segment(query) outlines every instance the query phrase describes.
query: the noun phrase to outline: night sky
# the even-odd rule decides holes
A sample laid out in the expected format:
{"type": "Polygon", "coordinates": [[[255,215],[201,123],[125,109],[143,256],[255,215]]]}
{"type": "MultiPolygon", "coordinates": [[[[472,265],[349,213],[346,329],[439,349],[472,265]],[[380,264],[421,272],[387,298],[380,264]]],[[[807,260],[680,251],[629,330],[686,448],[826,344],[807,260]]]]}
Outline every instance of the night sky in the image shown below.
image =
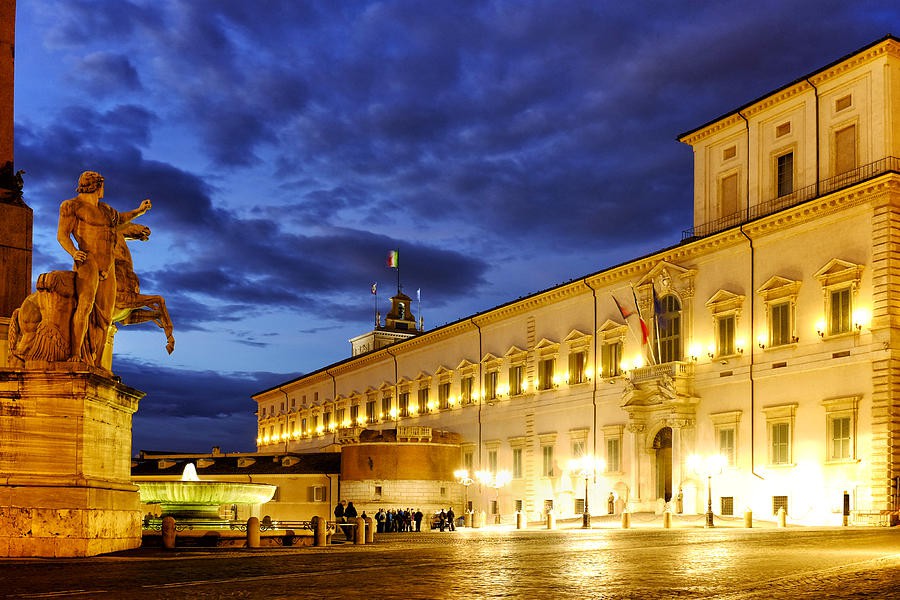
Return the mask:
{"type": "Polygon", "coordinates": [[[134,450],[253,451],[257,421],[252,393],[350,356],[349,339],[374,325],[373,281],[382,316],[396,287],[396,272],[385,266],[387,251],[399,248],[402,289],[414,299],[419,288],[426,330],[679,242],[682,230],[692,225],[692,152],[675,137],[887,35],[900,33],[900,3],[765,0],[756,2],[468,1],[369,2],[280,0],[19,0],[16,33],[16,168],[26,170],[25,200],[35,212],[34,274],[72,266],[55,239],[58,204],[73,195],[77,176],[87,168],[106,177],[106,202],[124,212],[149,196],[154,208],[138,221],[154,230],[149,241],[130,245],[143,291],[165,295],[175,324],[176,350],[168,357],[162,332],[151,325],[124,328],[117,336],[114,370],[127,384],[147,392],[134,419],[134,450]]]}

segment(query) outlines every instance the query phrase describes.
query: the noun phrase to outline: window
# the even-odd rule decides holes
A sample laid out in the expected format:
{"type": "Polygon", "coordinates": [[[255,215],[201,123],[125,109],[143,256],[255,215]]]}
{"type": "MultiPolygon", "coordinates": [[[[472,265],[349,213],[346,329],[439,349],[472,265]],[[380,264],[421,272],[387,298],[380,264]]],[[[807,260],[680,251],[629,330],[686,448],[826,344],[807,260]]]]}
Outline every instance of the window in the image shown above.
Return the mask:
{"type": "Polygon", "coordinates": [[[551,358],[541,359],[539,366],[539,377],[538,381],[539,389],[546,390],[553,388],[553,380],[555,368],[555,359],[551,358]]]}
{"type": "Polygon", "coordinates": [[[304,436],[308,434],[309,432],[307,426],[307,419],[302,417],[301,422],[300,435],[304,436]]]}
{"type": "Polygon", "coordinates": [[[771,426],[771,464],[790,464],[790,423],[784,422],[780,423],[773,423],[771,426]]]}
{"type": "Polygon", "coordinates": [[[585,351],[582,350],[578,351],[573,351],[569,353],[568,382],[571,384],[578,384],[586,381],[586,363],[587,355],[585,351]]]}
{"type": "Polygon", "coordinates": [[[376,406],[376,400],[371,400],[366,402],[366,421],[369,423],[373,423],[377,421],[376,406]]]}
{"type": "Polygon", "coordinates": [[[409,408],[409,392],[403,392],[398,395],[399,405],[398,409],[401,417],[407,417],[410,415],[409,408]]]}
{"type": "Polygon", "coordinates": [[[854,171],[857,167],[857,144],[856,125],[851,125],[835,132],[834,145],[835,143],[835,176],[854,171]]]}
{"type": "Polygon", "coordinates": [[[606,463],[606,471],[612,473],[617,473],[622,471],[622,439],[624,428],[622,425],[611,425],[602,427],[605,441],[606,463]]]}
{"type": "Polygon", "coordinates": [[[517,512],[521,512],[523,511],[523,507],[524,505],[523,500],[517,498],[514,502],[515,511],[517,512]]]}
{"type": "Polygon", "coordinates": [[[317,434],[319,433],[318,428],[319,430],[319,416],[317,415],[313,415],[312,420],[312,424],[310,433],[313,434],[317,434]]]}
{"type": "Polygon", "coordinates": [[[734,516],[734,496],[722,496],[720,499],[720,514],[724,516],[734,516]]]}
{"type": "Polygon", "coordinates": [[[498,507],[498,501],[494,498],[491,502],[490,507],[491,505],[491,510],[490,514],[494,515],[498,515],[499,510],[498,507]]]}
{"type": "Polygon", "coordinates": [[[323,424],[326,429],[332,430],[334,425],[331,418],[331,412],[326,410],[323,414],[323,424]]]}
{"type": "Polygon", "coordinates": [[[830,439],[831,447],[830,460],[836,460],[849,459],[851,456],[850,447],[851,449],[851,421],[850,417],[836,417],[830,419],[830,439]]]}
{"type": "Polygon", "coordinates": [[[463,464],[466,470],[468,470],[470,474],[474,472],[474,452],[470,450],[463,453],[463,464]]]}
{"type": "Polygon", "coordinates": [[[791,194],[794,190],[793,183],[793,152],[789,152],[776,157],[776,197],[780,197],[791,194]]]}
{"type": "Polygon", "coordinates": [[[856,459],[855,444],[855,429],[859,396],[850,396],[830,399],[823,401],[826,413],[826,432],[827,440],[826,461],[831,462],[843,462],[852,461],[856,459]]]}
{"type": "Polygon", "coordinates": [[[355,404],[350,407],[350,426],[357,424],[359,416],[359,408],[358,404],[355,404]]]}
{"type": "Polygon", "coordinates": [[[785,495],[781,496],[773,496],[772,499],[773,503],[772,505],[773,515],[777,515],[780,509],[784,509],[784,513],[788,515],[788,497],[785,495]]]}
{"type": "Polygon", "coordinates": [[[524,477],[523,460],[523,448],[512,448],[512,477],[516,479],[520,479],[524,477]]]}
{"type": "Polygon", "coordinates": [[[488,469],[491,473],[495,475],[498,471],[498,450],[494,449],[490,449],[487,454],[488,469]]]}
{"type": "Polygon", "coordinates": [[[717,356],[730,356],[736,354],[735,337],[735,328],[736,316],[733,314],[719,316],[716,320],[717,340],[717,356]]]}
{"type": "Polygon", "coordinates": [[[389,395],[382,398],[381,407],[381,420],[387,420],[395,416],[391,414],[392,408],[392,399],[389,395]]]}
{"type": "Polygon", "coordinates": [[[681,338],[681,305],[677,297],[671,294],[662,298],[659,304],[662,310],[658,317],[660,359],[661,363],[680,361],[682,357],[681,338]]]}
{"type": "Polygon", "coordinates": [[[833,259],[814,275],[822,285],[825,295],[825,322],[817,324],[817,329],[820,335],[838,335],[850,333],[859,330],[864,323],[854,323],[853,302],[859,288],[863,266],[838,259],[833,259]]]}
{"type": "Polygon", "coordinates": [[[466,405],[472,403],[474,398],[473,391],[474,377],[470,376],[466,376],[461,379],[460,386],[460,399],[462,404],[466,405]]]}
{"type": "Polygon", "coordinates": [[[852,105],[852,95],[847,95],[836,99],[835,104],[835,112],[841,111],[851,107],[852,105]]]}
{"type": "Polygon", "coordinates": [[[510,367],[509,372],[509,380],[510,396],[520,395],[524,393],[524,365],[518,364],[510,367]]]}
{"type": "Polygon", "coordinates": [[[554,477],[554,469],[553,458],[554,460],[553,446],[546,445],[542,447],[542,477],[554,477]]]}
{"type": "Polygon", "coordinates": [[[574,502],[574,514],[580,514],[584,513],[585,509],[585,498],[576,498],[574,502]]]}
{"type": "Polygon", "coordinates": [[[498,371],[489,371],[484,376],[484,386],[485,390],[484,395],[487,400],[494,400],[497,398],[498,384],[498,371]]]}
{"type": "Polygon", "coordinates": [[[719,193],[720,217],[725,217],[739,212],[738,189],[738,173],[732,173],[722,178],[720,182],[719,193]]]}
{"type": "Polygon", "coordinates": [[[612,438],[606,440],[606,456],[607,470],[610,472],[621,472],[621,449],[620,451],[621,442],[621,438],[612,438]]]}
{"type": "Polygon", "coordinates": [[[792,305],[790,302],[782,302],[770,306],[769,333],[769,345],[774,347],[789,344],[793,342],[791,313],[792,305]]]}
{"type": "Polygon", "coordinates": [[[438,393],[439,409],[444,410],[449,408],[450,386],[450,382],[441,382],[438,387],[438,393]]]}
{"type": "Polygon", "coordinates": [[[611,378],[620,375],[620,365],[622,361],[622,343],[620,339],[613,341],[608,341],[601,346],[601,361],[602,377],[607,378],[611,378]]]}
{"type": "Polygon", "coordinates": [[[792,436],[796,414],[797,403],[782,405],[762,408],[762,411],[766,414],[769,446],[769,465],[793,465],[793,451],[792,436]]]}
{"type": "Polygon", "coordinates": [[[425,387],[418,390],[418,412],[421,414],[426,414],[429,410],[428,402],[429,400],[429,388],[425,387]]]}
{"type": "Polygon", "coordinates": [[[572,442],[572,454],[573,458],[580,458],[586,455],[586,440],[577,440],[572,442]]]}
{"type": "Polygon", "coordinates": [[[346,409],[340,408],[335,411],[336,423],[337,427],[346,427],[345,421],[346,409]]]}
{"type": "Polygon", "coordinates": [[[732,427],[722,427],[718,429],[718,448],[719,454],[725,458],[725,464],[729,466],[734,466],[735,462],[735,429],[732,427]]]}
{"type": "Polygon", "coordinates": [[[835,335],[851,332],[851,296],[849,288],[842,289],[831,291],[828,298],[829,302],[829,317],[827,325],[827,331],[829,335],[835,335]]]}

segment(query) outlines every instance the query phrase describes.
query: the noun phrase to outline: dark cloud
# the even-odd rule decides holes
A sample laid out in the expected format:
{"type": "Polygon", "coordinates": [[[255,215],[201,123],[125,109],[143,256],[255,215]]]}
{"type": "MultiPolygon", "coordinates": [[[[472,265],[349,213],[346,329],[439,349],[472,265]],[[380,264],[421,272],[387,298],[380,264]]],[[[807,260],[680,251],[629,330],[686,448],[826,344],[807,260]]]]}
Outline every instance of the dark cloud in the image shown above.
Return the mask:
{"type": "MultiPolygon", "coordinates": [[[[383,266],[386,250],[400,248],[403,289],[411,295],[421,287],[430,320],[446,322],[679,241],[681,230],[692,226],[692,155],[675,137],[883,36],[900,17],[896,3],[817,0],[699,3],[540,0],[526,3],[458,1],[308,2],[49,0],[36,7],[19,3],[19,20],[40,34],[18,38],[17,66],[42,55],[48,63],[36,73],[17,72],[17,81],[40,78],[39,97],[17,95],[16,163],[27,170],[25,194],[36,218],[36,270],[72,266],[54,240],[58,202],[73,195],[76,175],[88,167],[106,175],[108,202],[124,211],[149,196],[155,208],[140,220],[154,229],[150,242],[132,247],[143,290],[165,295],[178,332],[237,342],[250,362],[295,337],[302,369],[318,369],[322,345],[345,347],[347,330],[365,331],[373,321],[369,286],[377,280],[381,302],[395,288],[397,272],[383,266]]],[[[206,370],[217,358],[211,351],[208,365],[155,373],[136,432],[162,440],[205,428],[253,441],[253,419],[238,407],[265,384],[256,375],[224,375],[206,370]],[[211,389],[231,399],[223,412],[214,412],[211,389]],[[192,411],[187,398],[201,396],[203,409],[192,411]]]]}

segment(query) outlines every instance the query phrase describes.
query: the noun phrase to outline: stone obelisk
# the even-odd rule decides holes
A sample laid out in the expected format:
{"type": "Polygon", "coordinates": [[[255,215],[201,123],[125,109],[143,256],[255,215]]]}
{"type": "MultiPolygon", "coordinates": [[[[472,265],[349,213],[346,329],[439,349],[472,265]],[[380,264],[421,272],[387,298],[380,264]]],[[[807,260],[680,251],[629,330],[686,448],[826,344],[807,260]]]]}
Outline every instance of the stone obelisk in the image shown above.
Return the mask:
{"type": "Polygon", "coordinates": [[[13,367],[7,355],[8,329],[13,312],[25,301],[31,290],[33,212],[22,202],[22,179],[13,165],[13,109],[15,0],[0,0],[0,557],[80,557],[134,548],[141,544],[141,516],[139,495],[130,478],[132,419],[143,393],[120,383],[108,371],[77,362],[45,362],[13,367]]]}
{"type": "Polygon", "coordinates": [[[0,367],[7,365],[7,328],[11,314],[31,291],[32,267],[32,231],[33,217],[32,210],[21,200],[21,191],[16,181],[13,154],[15,18],[15,0],[0,0],[0,283],[0,363],[0,367]]]}

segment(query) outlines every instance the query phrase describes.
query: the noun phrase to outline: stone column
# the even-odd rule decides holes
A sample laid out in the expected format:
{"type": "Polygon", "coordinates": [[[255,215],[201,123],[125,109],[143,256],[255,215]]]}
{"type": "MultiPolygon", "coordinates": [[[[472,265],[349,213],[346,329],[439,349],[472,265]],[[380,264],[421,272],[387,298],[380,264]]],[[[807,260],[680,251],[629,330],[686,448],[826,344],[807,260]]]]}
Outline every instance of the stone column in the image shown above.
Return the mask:
{"type": "Polygon", "coordinates": [[[626,428],[632,435],[632,462],[630,470],[630,486],[628,502],[628,506],[630,511],[641,502],[644,491],[642,488],[642,477],[641,466],[646,426],[642,423],[629,423],[626,428]]]}

